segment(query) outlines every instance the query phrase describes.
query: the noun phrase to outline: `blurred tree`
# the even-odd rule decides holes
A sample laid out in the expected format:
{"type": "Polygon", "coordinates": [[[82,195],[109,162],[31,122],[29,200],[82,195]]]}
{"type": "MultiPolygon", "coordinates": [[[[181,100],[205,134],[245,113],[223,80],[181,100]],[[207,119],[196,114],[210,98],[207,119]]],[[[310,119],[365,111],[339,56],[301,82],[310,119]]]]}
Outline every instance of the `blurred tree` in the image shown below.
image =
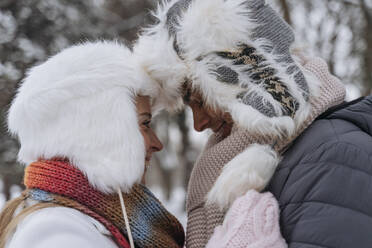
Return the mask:
{"type": "Polygon", "coordinates": [[[297,35],[297,45],[305,45],[310,52],[325,59],[328,63],[331,72],[340,78],[344,83],[358,87],[363,95],[370,94],[372,89],[372,32],[372,0],[314,0],[310,1],[302,0],[272,0],[277,7],[282,12],[285,19],[293,25],[297,35]]]}
{"type": "Polygon", "coordinates": [[[124,37],[131,42],[137,38],[139,28],[148,24],[151,23],[152,19],[150,14],[150,10],[154,9],[159,1],[153,0],[128,0],[124,1],[112,0],[106,0],[104,5],[106,10],[110,12],[110,16],[117,16],[117,18],[111,18],[111,20],[107,20],[110,27],[113,31],[117,32],[119,36],[124,37]]]}
{"type": "Polygon", "coordinates": [[[279,2],[281,9],[283,13],[283,17],[287,22],[288,24],[292,25],[292,20],[290,14],[290,8],[288,4],[287,0],[279,0],[279,2]]]}
{"type": "Polygon", "coordinates": [[[361,9],[362,15],[365,21],[364,25],[363,34],[362,38],[363,37],[365,44],[365,49],[363,61],[364,67],[363,71],[364,73],[363,78],[365,83],[364,86],[365,88],[363,94],[365,95],[372,94],[372,1],[366,2],[369,0],[359,0],[360,7],[361,9]]]}

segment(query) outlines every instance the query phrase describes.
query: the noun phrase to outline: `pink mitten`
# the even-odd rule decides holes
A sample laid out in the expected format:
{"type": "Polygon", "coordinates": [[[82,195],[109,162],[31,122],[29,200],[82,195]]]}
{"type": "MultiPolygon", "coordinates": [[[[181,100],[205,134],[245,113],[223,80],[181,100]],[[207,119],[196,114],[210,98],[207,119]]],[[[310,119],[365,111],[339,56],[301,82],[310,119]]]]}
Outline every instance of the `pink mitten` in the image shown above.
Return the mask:
{"type": "Polygon", "coordinates": [[[276,200],[271,193],[259,193],[254,190],[250,190],[243,196],[235,200],[225,217],[223,225],[216,227],[214,233],[205,248],[282,248],[287,247],[285,240],[281,236],[279,224],[279,208],[276,200]]]}

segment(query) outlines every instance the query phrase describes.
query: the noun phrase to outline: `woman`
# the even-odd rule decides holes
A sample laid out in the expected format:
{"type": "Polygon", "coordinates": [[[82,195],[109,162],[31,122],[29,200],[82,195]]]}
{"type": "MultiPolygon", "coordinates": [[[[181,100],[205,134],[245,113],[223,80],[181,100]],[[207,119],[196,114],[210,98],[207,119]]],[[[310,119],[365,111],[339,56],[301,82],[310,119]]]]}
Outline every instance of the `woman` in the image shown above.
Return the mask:
{"type": "Polygon", "coordinates": [[[18,157],[21,162],[27,165],[24,180],[26,189],[20,197],[8,203],[0,217],[0,247],[15,248],[24,247],[126,247],[183,247],[184,233],[181,225],[140,182],[144,174],[145,166],[151,158],[152,153],[162,149],[162,145],[150,127],[152,112],[159,110],[161,104],[154,100],[159,91],[126,47],[112,42],[96,42],[82,44],[66,49],[42,64],[31,69],[22,84],[10,108],[8,122],[10,131],[19,138],[21,147],[18,157]]]}

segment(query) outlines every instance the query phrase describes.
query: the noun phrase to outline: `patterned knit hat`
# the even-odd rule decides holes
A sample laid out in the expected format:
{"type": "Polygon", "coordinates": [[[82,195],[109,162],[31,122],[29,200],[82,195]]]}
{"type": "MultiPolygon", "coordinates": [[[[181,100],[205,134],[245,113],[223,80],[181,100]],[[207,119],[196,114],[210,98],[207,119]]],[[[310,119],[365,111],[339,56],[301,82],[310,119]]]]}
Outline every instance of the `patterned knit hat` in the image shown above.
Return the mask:
{"type": "Polygon", "coordinates": [[[156,18],[160,21],[156,25],[146,30],[139,39],[134,49],[135,53],[141,57],[148,73],[159,83],[169,96],[174,96],[174,103],[179,101],[181,84],[187,79],[191,82],[193,88],[200,91],[208,104],[213,107],[217,107],[230,113],[237,124],[251,131],[269,134],[292,134],[298,125],[308,116],[310,108],[308,101],[312,85],[308,83],[310,75],[306,75],[289,51],[294,40],[294,33],[287,23],[263,0],[180,0],[170,2],[159,8],[156,18]]]}
{"type": "Polygon", "coordinates": [[[145,30],[134,46],[134,52],[149,75],[158,82],[163,91],[173,100],[169,104],[177,105],[182,95],[180,90],[185,82],[189,82],[192,88],[199,91],[208,105],[230,113],[237,128],[242,128],[255,137],[265,137],[248,147],[241,153],[225,165],[221,174],[208,195],[208,203],[216,203],[222,208],[227,207],[237,195],[242,195],[249,189],[262,190],[270,180],[280,160],[280,149],[301,132],[305,122],[310,124],[313,109],[310,101],[320,95],[319,80],[315,74],[304,69],[300,62],[302,57],[293,53],[292,48],[294,41],[294,32],[286,22],[263,0],[171,0],[159,8],[156,14],[157,24],[145,30]],[[240,180],[233,180],[230,175],[246,175],[240,180]],[[234,197],[230,196],[232,191],[238,192],[234,197]],[[234,185],[232,190],[226,185],[234,185]]]}
{"type": "MultiPolygon", "coordinates": [[[[10,108],[8,119],[8,125],[11,132],[19,138],[21,146],[18,158],[23,164],[28,164],[41,158],[48,159],[55,157],[62,157],[67,158],[85,174],[91,184],[101,191],[107,193],[114,193],[119,185],[123,191],[127,191],[133,184],[140,181],[144,170],[145,152],[144,141],[139,129],[135,101],[135,95],[140,94],[155,97],[158,91],[155,84],[142,69],[136,61],[127,47],[114,42],[96,42],[77,45],[66,49],[41,64],[30,69],[27,76],[22,83],[10,108]]],[[[159,105],[154,103],[154,108],[159,108],[159,105]]]]}

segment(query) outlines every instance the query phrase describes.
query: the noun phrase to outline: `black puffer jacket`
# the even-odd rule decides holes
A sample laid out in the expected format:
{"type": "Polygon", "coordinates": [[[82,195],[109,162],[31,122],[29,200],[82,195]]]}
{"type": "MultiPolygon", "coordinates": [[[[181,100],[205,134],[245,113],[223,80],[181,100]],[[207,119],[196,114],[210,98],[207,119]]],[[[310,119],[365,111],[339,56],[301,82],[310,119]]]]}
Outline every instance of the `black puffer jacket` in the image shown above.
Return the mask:
{"type": "Polygon", "coordinates": [[[372,248],[372,95],[331,109],[317,119],[292,145],[286,152],[268,188],[279,201],[281,212],[281,231],[290,248],[313,248],[317,247],[338,248],[372,248]]]}

